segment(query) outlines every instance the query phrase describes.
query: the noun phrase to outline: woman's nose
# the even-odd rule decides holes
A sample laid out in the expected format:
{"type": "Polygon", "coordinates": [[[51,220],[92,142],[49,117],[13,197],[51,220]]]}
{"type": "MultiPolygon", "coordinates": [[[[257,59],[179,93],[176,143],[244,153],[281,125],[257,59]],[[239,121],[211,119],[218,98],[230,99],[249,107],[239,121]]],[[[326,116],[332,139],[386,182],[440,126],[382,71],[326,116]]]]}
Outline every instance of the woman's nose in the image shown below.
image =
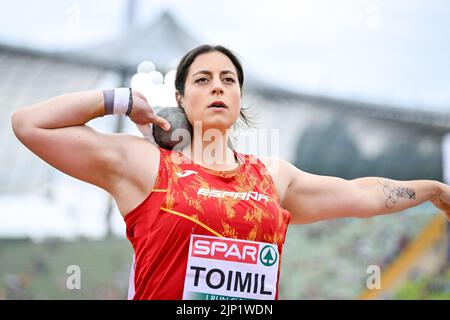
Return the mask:
{"type": "Polygon", "coordinates": [[[212,89],[212,93],[215,94],[219,93],[222,94],[223,92],[223,88],[220,82],[219,83],[215,82],[217,83],[214,83],[212,89]]]}
{"type": "Polygon", "coordinates": [[[223,91],[222,87],[218,86],[217,86],[213,88],[213,94],[217,94],[218,93],[222,94],[223,92],[223,91]]]}

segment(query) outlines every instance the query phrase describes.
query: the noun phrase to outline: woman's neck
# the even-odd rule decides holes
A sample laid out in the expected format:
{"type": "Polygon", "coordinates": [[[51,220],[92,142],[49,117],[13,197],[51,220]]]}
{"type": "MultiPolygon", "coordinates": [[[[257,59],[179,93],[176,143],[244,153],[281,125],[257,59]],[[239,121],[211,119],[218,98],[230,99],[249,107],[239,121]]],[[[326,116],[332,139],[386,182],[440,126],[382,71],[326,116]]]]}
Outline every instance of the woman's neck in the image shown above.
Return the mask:
{"type": "Polygon", "coordinates": [[[211,169],[224,170],[228,170],[236,168],[236,164],[238,164],[238,160],[235,156],[234,151],[227,145],[228,138],[228,134],[216,135],[211,140],[213,141],[204,141],[201,136],[195,134],[190,144],[188,144],[181,149],[181,153],[186,157],[190,159],[195,163],[211,169]]]}

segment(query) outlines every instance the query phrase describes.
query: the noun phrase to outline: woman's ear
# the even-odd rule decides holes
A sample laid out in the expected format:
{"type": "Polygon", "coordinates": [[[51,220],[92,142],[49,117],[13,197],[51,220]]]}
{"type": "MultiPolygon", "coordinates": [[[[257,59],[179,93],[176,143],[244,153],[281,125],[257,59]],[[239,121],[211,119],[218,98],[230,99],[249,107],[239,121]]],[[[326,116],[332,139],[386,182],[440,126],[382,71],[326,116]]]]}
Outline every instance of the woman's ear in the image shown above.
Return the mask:
{"type": "Polygon", "coordinates": [[[175,95],[175,96],[178,106],[182,107],[182,95],[177,91],[179,90],[176,90],[175,95]]]}

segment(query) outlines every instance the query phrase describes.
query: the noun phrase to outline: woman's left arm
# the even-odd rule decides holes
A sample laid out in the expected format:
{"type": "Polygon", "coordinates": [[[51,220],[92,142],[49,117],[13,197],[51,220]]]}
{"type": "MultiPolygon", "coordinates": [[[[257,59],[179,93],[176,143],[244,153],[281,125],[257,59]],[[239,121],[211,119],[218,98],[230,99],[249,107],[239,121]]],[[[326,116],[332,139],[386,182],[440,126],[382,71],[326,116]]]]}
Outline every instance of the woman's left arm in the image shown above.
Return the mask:
{"type": "Polygon", "coordinates": [[[293,214],[292,223],[308,223],[323,220],[347,217],[354,217],[363,218],[392,213],[416,206],[430,200],[435,206],[443,211],[450,219],[450,187],[443,183],[432,180],[399,181],[380,177],[366,177],[350,180],[329,176],[314,175],[303,171],[283,160],[282,169],[283,175],[289,175],[289,182],[281,200],[281,205],[293,214]]]}

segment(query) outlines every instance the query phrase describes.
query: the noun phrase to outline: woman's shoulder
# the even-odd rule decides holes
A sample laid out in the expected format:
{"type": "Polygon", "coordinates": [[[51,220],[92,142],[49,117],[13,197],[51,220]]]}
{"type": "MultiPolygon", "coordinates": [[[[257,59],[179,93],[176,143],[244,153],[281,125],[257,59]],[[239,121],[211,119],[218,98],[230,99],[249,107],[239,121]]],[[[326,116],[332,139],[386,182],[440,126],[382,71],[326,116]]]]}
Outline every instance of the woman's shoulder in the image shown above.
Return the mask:
{"type": "Polygon", "coordinates": [[[161,159],[168,154],[170,154],[170,151],[164,149],[159,146],[152,143],[146,138],[130,135],[123,135],[123,139],[124,151],[123,160],[126,164],[123,176],[123,181],[127,181],[131,184],[137,186],[141,189],[147,189],[149,184],[155,180],[158,173],[161,159]]]}
{"type": "Polygon", "coordinates": [[[289,166],[289,162],[283,159],[277,157],[271,156],[258,156],[257,158],[263,163],[267,170],[267,172],[271,177],[275,186],[278,196],[282,203],[285,194],[290,182],[289,166]]]}
{"type": "Polygon", "coordinates": [[[268,171],[271,175],[275,175],[280,174],[287,169],[288,166],[290,165],[288,161],[284,160],[284,159],[273,156],[257,156],[249,154],[248,153],[249,159],[250,159],[256,162],[258,160],[266,167],[268,171]]]}
{"type": "Polygon", "coordinates": [[[128,134],[124,134],[120,133],[122,134],[117,134],[122,136],[123,142],[124,155],[127,161],[133,162],[134,161],[144,159],[147,161],[158,160],[160,156],[160,147],[152,143],[146,138],[128,134]]]}

